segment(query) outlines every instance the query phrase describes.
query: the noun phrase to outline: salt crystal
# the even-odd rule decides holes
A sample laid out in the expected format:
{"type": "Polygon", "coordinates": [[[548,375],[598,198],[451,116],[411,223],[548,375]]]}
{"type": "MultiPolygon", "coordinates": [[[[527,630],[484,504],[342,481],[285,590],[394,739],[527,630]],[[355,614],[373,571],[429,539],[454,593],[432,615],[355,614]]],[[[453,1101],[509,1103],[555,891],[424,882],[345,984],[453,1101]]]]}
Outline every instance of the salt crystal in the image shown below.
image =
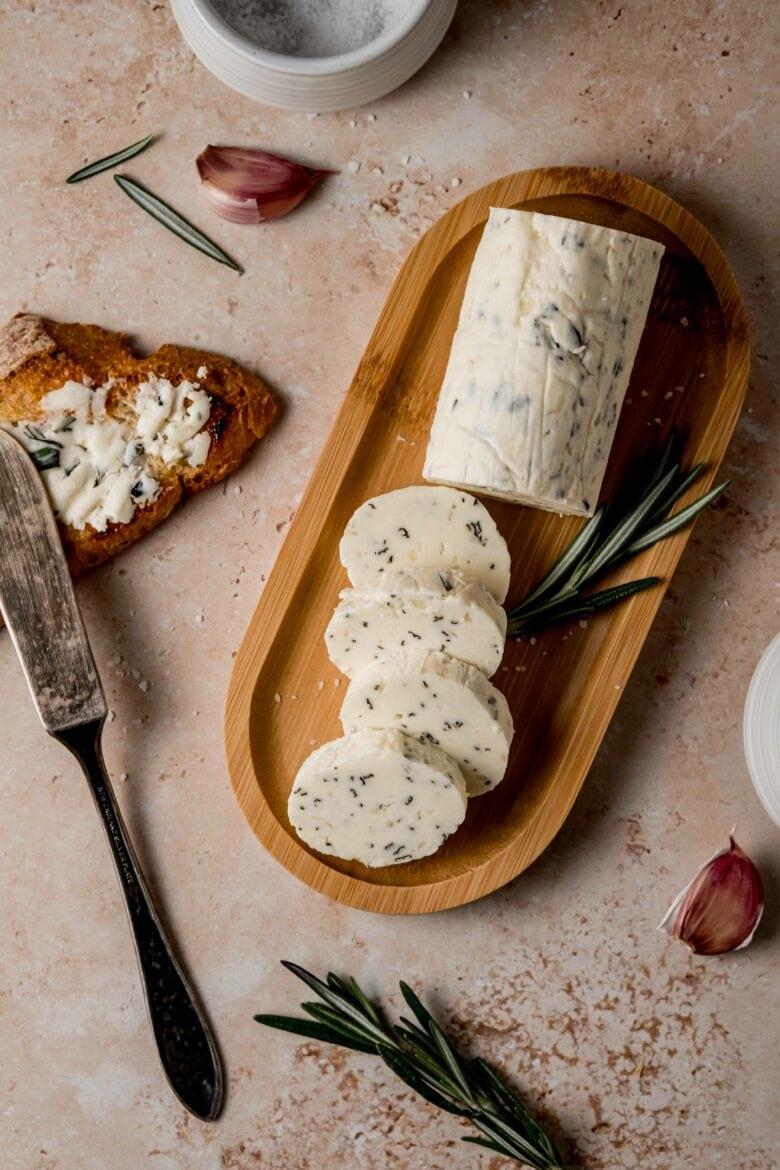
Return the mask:
{"type": "Polygon", "coordinates": [[[451,186],[454,188],[460,187],[462,179],[456,177],[451,180],[451,186]]]}
{"type": "Polygon", "coordinates": [[[281,696],[278,692],[274,694],[274,702],[276,703],[280,703],[281,701],[281,696]]]}
{"type": "Polygon", "coordinates": [[[353,159],[349,161],[347,165],[348,169],[351,173],[356,173],[360,170],[361,164],[358,160],[353,159]]]}
{"type": "Polygon", "coordinates": [[[147,680],[142,679],[138,684],[139,689],[143,692],[147,692],[150,684],[147,680]]]}
{"type": "Polygon", "coordinates": [[[463,91],[463,95],[462,95],[465,100],[469,100],[471,98],[472,94],[471,90],[466,89],[464,90],[463,91]]]}

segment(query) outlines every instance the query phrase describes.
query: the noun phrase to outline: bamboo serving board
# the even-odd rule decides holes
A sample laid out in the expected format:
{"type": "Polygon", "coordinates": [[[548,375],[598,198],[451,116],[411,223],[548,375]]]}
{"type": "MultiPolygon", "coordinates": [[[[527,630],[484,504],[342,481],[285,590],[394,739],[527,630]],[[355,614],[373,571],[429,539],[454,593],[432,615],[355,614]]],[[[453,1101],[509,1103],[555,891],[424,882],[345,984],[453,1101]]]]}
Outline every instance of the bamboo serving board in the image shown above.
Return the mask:
{"type": "MultiPolygon", "coordinates": [[[[370,496],[420,482],[425,448],[470,265],[490,206],[516,207],[585,220],[655,238],[667,248],[611,456],[602,496],[609,497],[633,458],[677,427],[686,432],[685,464],[703,460],[709,467],[691,496],[710,486],[734,428],[746,389],[749,361],[746,319],[737,286],[722,253],[702,225],[663,193],[630,176],[589,168],[546,168],[511,175],[476,191],[443,216],[413,248],[396,279],[236,658],[226,708],[226,747],[232,782],[242,809],[259,840],[287,870],[323,894],[354,907],[384,913],[421,913],[457,906],[497,889],[525,869],[553,838],[570,810],[610,721],[689,535],[687,529],[635,558],[613,581],[658,574],[663,582],[587,623],[543,632],[533,641],[510,642],[495,682],[507,696],[517,726],[507,776],[493,793],[471,800],[465,822],[438,853],[426,860],[374,870],[314,853],[298,840],[287,821],[286,802],[297,768],[314,747],[342,735],[338,715],[346,684],[326,657],[323,634],[346,578],[338,558],[338,541],[353,510],[370,496]]],[[[508,605],[528,592],[583,522],[521,506],[484,499],[512,553],[513,575],[508,605]]]]}

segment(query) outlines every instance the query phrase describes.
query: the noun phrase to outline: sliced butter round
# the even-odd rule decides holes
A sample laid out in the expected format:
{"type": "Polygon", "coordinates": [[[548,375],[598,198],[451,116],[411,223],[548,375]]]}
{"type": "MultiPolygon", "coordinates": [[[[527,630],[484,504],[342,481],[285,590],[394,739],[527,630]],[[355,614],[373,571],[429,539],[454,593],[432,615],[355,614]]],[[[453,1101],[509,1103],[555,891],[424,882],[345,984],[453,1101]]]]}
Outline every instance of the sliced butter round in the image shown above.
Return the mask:
{"type": "Polygon", "coordinates": [[[506,633],[506,614],[483,585],[446,570],[435,571],[427,569],[388,573],[383,577],[381,586],[345,589],[326,631],[326,646],[330,658],[341,671],[350,677],[375,658],[409,649],[434,650],[469,663],[490,676],[496,671],[502,658],[506,633]]]}
{"type": "Polygon", "coordinates": [[[463,576],[479,581],[499,603],[504,601],[509,587],[510,559],[506,543],[487,509],[477,498],[463,491],[441,486],[413,486],[392,491],[366,501],[353,515],[346,528],[340,544],[340,557],[354,586],[377,584],[386,573],[410,568],[451,569],[463,576]]]}
{"type": "Polygon", "coordinates": [[[302,765],[296,777],[288,802],[288,817],[299,838],[318,852],[359,861],[370,867],[394,865],[422,858],[435,852],[463,821],[467,804],[464,780],[456,764],[437,748],[417,742],[396,730],[362,730],[326,744],[314,752],[302,765]]]}
{"type": "Polygon", "coordinates": [[[505,696],[491,684],[479,669],[438,652],[404,651],[397,655],[382,657],[362,668],[351,681],[341,711],[341,720],[346,733],[367,728],[395,728],[423,743],[440,748],[457,763],[464,776],[469,797],[494,789],[504,776],[513,732],[512,719],[505,696]]]}

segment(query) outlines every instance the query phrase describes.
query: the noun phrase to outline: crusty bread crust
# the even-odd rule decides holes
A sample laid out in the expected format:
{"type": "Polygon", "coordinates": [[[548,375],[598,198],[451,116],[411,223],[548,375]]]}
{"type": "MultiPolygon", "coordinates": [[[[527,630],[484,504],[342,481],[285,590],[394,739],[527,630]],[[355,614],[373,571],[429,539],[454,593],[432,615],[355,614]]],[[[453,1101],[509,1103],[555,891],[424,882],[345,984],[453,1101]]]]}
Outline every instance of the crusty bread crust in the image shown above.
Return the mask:
{"type": "Polygon", "coordinates": [[[268,431],[277,410],[275,400],[262,380],[227,358],[204,351],[167,344],[145,358],[134,356],[128,335],[111,332],[93,325],[59,323],[30,314],[18,314],[0,330],[0,422],[15,422],[40,418],[42,396],[68,382],[89,379],[96,385],[115,379],[108,401],[109,410],[122,414],[124,405],[134,397],[135,388],[151,373],[177,383],[183,380],[198,381],[213,401],[207,428],[212,438],[206,461],[195,469],[186,464],[160,465],[154,469],[162,488],[154,502],[138,507],[127,524],[110,524],[104,533],[89,527],[80,530],[60,523],[64,548],[74,579],[122,551],[164,520],[182,500],[218,482],[235,470],[250,447],[268,431]],[[196,377],[202,366],[208,371],[206,377],[196,377]]]}

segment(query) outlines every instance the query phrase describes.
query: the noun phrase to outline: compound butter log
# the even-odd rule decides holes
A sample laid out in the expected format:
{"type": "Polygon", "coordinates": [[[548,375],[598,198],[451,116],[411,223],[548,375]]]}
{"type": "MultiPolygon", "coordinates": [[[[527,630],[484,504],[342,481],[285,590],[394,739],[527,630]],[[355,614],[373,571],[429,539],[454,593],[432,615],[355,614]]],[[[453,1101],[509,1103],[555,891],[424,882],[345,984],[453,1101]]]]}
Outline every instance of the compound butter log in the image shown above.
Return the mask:
{"type": "Polygon", "coordinates": [[[595,511],[618,419],[651,300],[663,250],[655,241],[579,221],[536,213],[492,208],[473,262],[430,437],[423,474],[425,479],[557,512],[587,516],[595,511]]]}

